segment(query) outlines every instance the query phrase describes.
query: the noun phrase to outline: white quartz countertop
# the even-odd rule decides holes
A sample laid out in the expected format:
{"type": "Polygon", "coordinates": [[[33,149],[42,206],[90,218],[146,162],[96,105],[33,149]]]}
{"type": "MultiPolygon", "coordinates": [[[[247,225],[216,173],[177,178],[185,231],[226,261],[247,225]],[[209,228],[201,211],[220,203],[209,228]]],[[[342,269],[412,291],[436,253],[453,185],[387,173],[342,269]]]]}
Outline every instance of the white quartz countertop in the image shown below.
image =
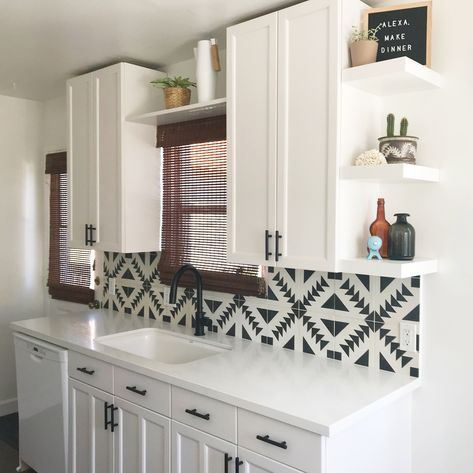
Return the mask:
{"type": "Polygon", "coordinates": [[[172,384],[291,424],[325,436],[332,436],[364,416],[409,393],[421,385],[418,379],[359,366],[345,364],[331,360],[222,335],[208,334],[198,341],[213,341],[231,345],[232,350],[203,359],[183,364],[164,364],[128,354],[99,344],[94,341],[96,337],[147,327],[153,327],[182,334],[192,334],[191,329],[182,327],[176,328],[164,323],[104,310],[92,310],[81,313],[66,313],[12,323],[12,329],[68,349],[79,352],[172,384]]]}

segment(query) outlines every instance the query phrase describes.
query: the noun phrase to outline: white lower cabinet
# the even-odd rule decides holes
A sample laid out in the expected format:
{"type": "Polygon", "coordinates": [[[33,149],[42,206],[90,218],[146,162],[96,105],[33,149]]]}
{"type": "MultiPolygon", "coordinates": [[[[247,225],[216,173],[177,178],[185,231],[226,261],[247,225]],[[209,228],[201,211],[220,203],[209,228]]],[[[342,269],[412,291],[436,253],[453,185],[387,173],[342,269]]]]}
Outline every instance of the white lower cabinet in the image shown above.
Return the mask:
{"type": "Polygon", "coordinates": [[[105,431],[106,412],[110,412],[109,406],[113,406],[113,396],[105,392],[70,378],[69,383],[69,421],[70,425],[69,446],[69,473],[113,473],[113,436],[110,431],[110,424],[105,431]]]}
{"type": "Polygon", "coordinates": [[[121,399],[114,398],[114,407],[118,408],[116,419],[118,425],[115,429],[115,473],[168,473],[170,458],[170,419],[121,399]]]}
{"type": "Polygon", "coordinates": [[[258,454],[246,449],[239,447],[238,450],[238,461],[242,462],[236,472],[237,473],[301,473],[300,471],[264,456],[258,454]]]}
{"type": "Polygon", "coordinates": [[[322,436],[299,427],[198,394],[103,362],[102,366],[91,359],[72,356],[69,381],[69,473],[410,473],[410,423],[411,399],[407,396],[380,409],[329,437],[322,436]],[[130,396],[132,402],[116,395],[130,396]],[[71,376],[82,376],[80,381],[71,376]]]}
{"type": "Polygon", "coordinates": [[[237,448],[234,444],[203,432],[175,421],[172,421],[172,473],[227,473],[235,471],[235,459],[237,455],[237,448]]]}
{"type": "Polygon", "coordinates": [[[69,420],[70,424],[69,439],[69,473],[170,473],[170,419],[81,382],[69,378],[69,420]]]}

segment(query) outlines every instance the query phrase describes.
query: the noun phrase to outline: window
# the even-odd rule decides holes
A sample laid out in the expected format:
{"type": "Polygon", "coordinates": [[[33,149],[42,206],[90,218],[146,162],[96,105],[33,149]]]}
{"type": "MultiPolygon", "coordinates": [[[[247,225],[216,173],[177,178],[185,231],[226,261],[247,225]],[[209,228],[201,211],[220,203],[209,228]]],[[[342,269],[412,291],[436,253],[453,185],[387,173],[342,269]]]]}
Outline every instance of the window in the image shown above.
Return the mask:
{"type": "Polygon", "coordinates": [[[46,174],[50,174],[50,237],[49,260],[48,291],[52,298],[85,304],[94,300],[94,293],[91,280],[92,276],[91,266],[93,255],[90,250],[68,249],[67,220],[67,165],[66,152],[46,155],[46,174]]]}
{"type": "MultiPolygon", "coordinates": [[[[162,252],[159,264],[160,279],[165,284],[170,284],[173,274],[182,264],[191,263],[201,271],[205,289],[249,295],[263,295],[265,290],[264,283],[258,266],[235,264],[227,262],[226,165],[226,116],[221,116],[161,126],[158,129],[158,146],[163,148],[163,203],[162,252]]],[[[193,275],[183,275],[183,285],[192,285],[193,275]]]]}

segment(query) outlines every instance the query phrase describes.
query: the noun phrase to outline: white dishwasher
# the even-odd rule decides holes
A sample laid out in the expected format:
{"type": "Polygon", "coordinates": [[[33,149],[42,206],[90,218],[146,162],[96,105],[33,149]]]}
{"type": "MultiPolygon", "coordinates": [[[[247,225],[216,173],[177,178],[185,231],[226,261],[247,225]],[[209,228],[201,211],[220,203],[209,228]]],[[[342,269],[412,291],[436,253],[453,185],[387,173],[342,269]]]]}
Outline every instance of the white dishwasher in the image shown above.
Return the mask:
{"type": "Polygon", "coordinates": [[[67,350],[16,332],[14,336],[18,398],[19,428],[19,443],[20,471],[23,462],[39,473],[65,473],[67,469],[67,427],[68,423],[67,410],[68,405],[67,372],[67,350]]]}

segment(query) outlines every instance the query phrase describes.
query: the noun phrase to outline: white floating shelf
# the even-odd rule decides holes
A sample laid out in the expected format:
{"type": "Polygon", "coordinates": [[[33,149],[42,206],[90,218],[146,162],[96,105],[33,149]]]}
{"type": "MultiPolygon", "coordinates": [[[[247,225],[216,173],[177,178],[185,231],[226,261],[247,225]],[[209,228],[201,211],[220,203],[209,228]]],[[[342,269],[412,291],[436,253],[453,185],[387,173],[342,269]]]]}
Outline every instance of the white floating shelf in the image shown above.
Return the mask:
{"type": "Polygon", "coordinates": [[[360,258],[347,259],[341,260],[339,268],[340,272],[378,276],[398,278],[403,278],[434,273],[438,271],[438,265],[437,260],[433,259],[420,258],[416,258],[412,261],[400,262],[402,261],[382,260],[367,260],[366,257],[358,257],[360,258]]]}
{"type": "Polygon", "coordinates": [[[226,98],[220,98],[209,102],[193,104],[186,106],[152,112],[140,115],[135,115],[127,117],[127,120],[130,121],[154,126],[163,125],[211,117],[226,114],[226,98]]]}
{"type": "Polygon", "coordinates": [[[429,68],[407,57],[401,57],[393,59],[346,69],[343,72],[343,83],[349,86],[357,88],[369,93],[380,96],[386,96],[404,93],[416,92],[441,87],[443,83],[443,79],[441,75],[429,68]]]}
{"type": "Polygon", "coordinates": [[[348,166],[340,169],[340,178],[347,180],[356,180],[370,182],[376,182],[380,183],[384,182],[393,183],[409,183],[428,182],[432,183],[439,182],[439,169],[409,164],[385,164],[374,166],[348,166]]]}

